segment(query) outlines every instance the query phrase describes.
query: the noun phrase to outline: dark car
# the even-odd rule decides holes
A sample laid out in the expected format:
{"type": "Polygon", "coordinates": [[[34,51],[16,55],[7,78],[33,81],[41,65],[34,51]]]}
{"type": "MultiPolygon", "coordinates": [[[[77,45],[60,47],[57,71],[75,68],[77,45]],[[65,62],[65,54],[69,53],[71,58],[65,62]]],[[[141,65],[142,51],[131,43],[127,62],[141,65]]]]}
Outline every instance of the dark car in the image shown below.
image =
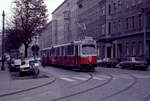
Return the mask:
{"type": "Polygon", "coordinates": [[[105,67],[116,67],[116,65],[120,62],[116,59],[109,58],[105,58],[101,61],[100,66],[105,67]]]}
{"type": "Polygon", "coordinates": [[[146,70],[148,66],[147,62],[144,58],[138,57],[129,57],[127,58],[118,64],[117,63],[116,67],[124,69],[124,68],[129,69],[139,69],[146,70]]]}

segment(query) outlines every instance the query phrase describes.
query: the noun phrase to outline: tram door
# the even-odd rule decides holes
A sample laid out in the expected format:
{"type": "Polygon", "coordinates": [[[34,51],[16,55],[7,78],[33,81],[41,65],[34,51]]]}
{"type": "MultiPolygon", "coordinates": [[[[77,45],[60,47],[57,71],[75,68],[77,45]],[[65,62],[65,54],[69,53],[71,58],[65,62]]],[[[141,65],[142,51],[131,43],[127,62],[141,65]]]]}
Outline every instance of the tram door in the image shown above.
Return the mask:
{"type": "Polygon", "coordinates": [[[78,57],[78,46],[75,46],[75,60],[76,66],[77,68],[79,63],[78,60],[79,60],[78,57]]]}

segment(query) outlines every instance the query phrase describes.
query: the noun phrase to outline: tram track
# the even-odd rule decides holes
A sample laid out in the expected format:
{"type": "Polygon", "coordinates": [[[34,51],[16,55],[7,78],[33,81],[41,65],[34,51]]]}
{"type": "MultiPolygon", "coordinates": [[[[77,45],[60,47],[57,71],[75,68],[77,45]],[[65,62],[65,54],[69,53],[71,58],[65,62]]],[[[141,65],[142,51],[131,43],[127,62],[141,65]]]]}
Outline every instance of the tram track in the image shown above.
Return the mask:
{"type": "MultiPolygon", "coordinates": [[[[82,91],[81,91],[68,95],[57,98],[50,100],[53,101],[57,101],[68,98],[73,97],[77,95],[83,94],[96,89],[104,86],[108,84],[113,80],[113,76],[109,74],[106,73],[104,74],[110,77],[108,80],[101,84],[87,89],[82,91]]],[[[90,79],[85,82],[87,82],[93,78],[93,75],[91,74],[92,75],[90,79]]]]}
{"type": "Polygon", "coordinates": [[[76,87],[84,84],[89,82],[89,81],[93,79],[93,75],[91,73],[87,73],[89,76],[90,77],[86,80],[76,84],[70,86],[69,88],[76,87]]]}
{"type": "Polygon", "coordinates": [[[53,78],[53,80],[51,80],[51,81],[44,84],[43,84],[36,86],[26,89],[16,91],[5,94],[1,94],[0,97],[0,98],[9,96],[19,94],[30,91],[44,87],[52,84],[55,83],[56,79],[57,78],[53,78]]]}
{"type": "MultiPolygon", "coordinates": [[[[137,78],[134,76],[130,74],[129,74],[131,78],[132,76],[133,82],[132,80],[131,84],[124,88],[114,93],[104,97],[98,99],[97,101],[103,101],[110,98],[118,95],[128,90],[134,86],[137,82],[137,78]]],[[[150,94],[149,97],[150,99],[150,94]]],[[[148,100],[143,100],[146,101],[148,100]]]]}

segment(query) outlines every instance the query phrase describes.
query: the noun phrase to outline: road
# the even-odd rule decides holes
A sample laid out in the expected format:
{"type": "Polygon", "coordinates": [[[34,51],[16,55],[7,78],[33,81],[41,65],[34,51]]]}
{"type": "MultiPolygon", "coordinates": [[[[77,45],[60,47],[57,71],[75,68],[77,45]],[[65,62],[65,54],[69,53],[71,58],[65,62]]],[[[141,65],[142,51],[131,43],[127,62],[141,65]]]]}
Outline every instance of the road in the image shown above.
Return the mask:
{"type": "Polygon", "coordinates": [[[82,72],[69,70],[58,67],[54,67],[48,66],[44,68],[41,67],[40,70],[44,72],[45,72],[45,74],[56,79],[55,82],[52,83],[48,85],[35,89],[17,94],[5,96],[6,97],[0,97],[0,101],[150,101],[150,71],[129,70],[125,70],[116,68],[107,68],[97,67],[95,71],[96,72],[82,72]]]}

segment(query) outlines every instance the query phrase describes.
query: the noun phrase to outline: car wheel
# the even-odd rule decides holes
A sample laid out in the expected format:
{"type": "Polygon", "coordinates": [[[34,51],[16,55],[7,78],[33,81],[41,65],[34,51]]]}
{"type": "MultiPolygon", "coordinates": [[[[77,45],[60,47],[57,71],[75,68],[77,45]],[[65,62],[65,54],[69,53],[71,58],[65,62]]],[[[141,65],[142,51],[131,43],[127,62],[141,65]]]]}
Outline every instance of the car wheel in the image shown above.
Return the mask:
{"type": "Polygon", "coordinates": [[[23,76],[23,73],[21,72],[18,73],[20,74],[18,75],[23,76]]]}
{"type": "Polygon", "coordinates": [[[132,70],[134,68],[131,64],[131,66],[128,66],[127,69],[132,70]]]}

